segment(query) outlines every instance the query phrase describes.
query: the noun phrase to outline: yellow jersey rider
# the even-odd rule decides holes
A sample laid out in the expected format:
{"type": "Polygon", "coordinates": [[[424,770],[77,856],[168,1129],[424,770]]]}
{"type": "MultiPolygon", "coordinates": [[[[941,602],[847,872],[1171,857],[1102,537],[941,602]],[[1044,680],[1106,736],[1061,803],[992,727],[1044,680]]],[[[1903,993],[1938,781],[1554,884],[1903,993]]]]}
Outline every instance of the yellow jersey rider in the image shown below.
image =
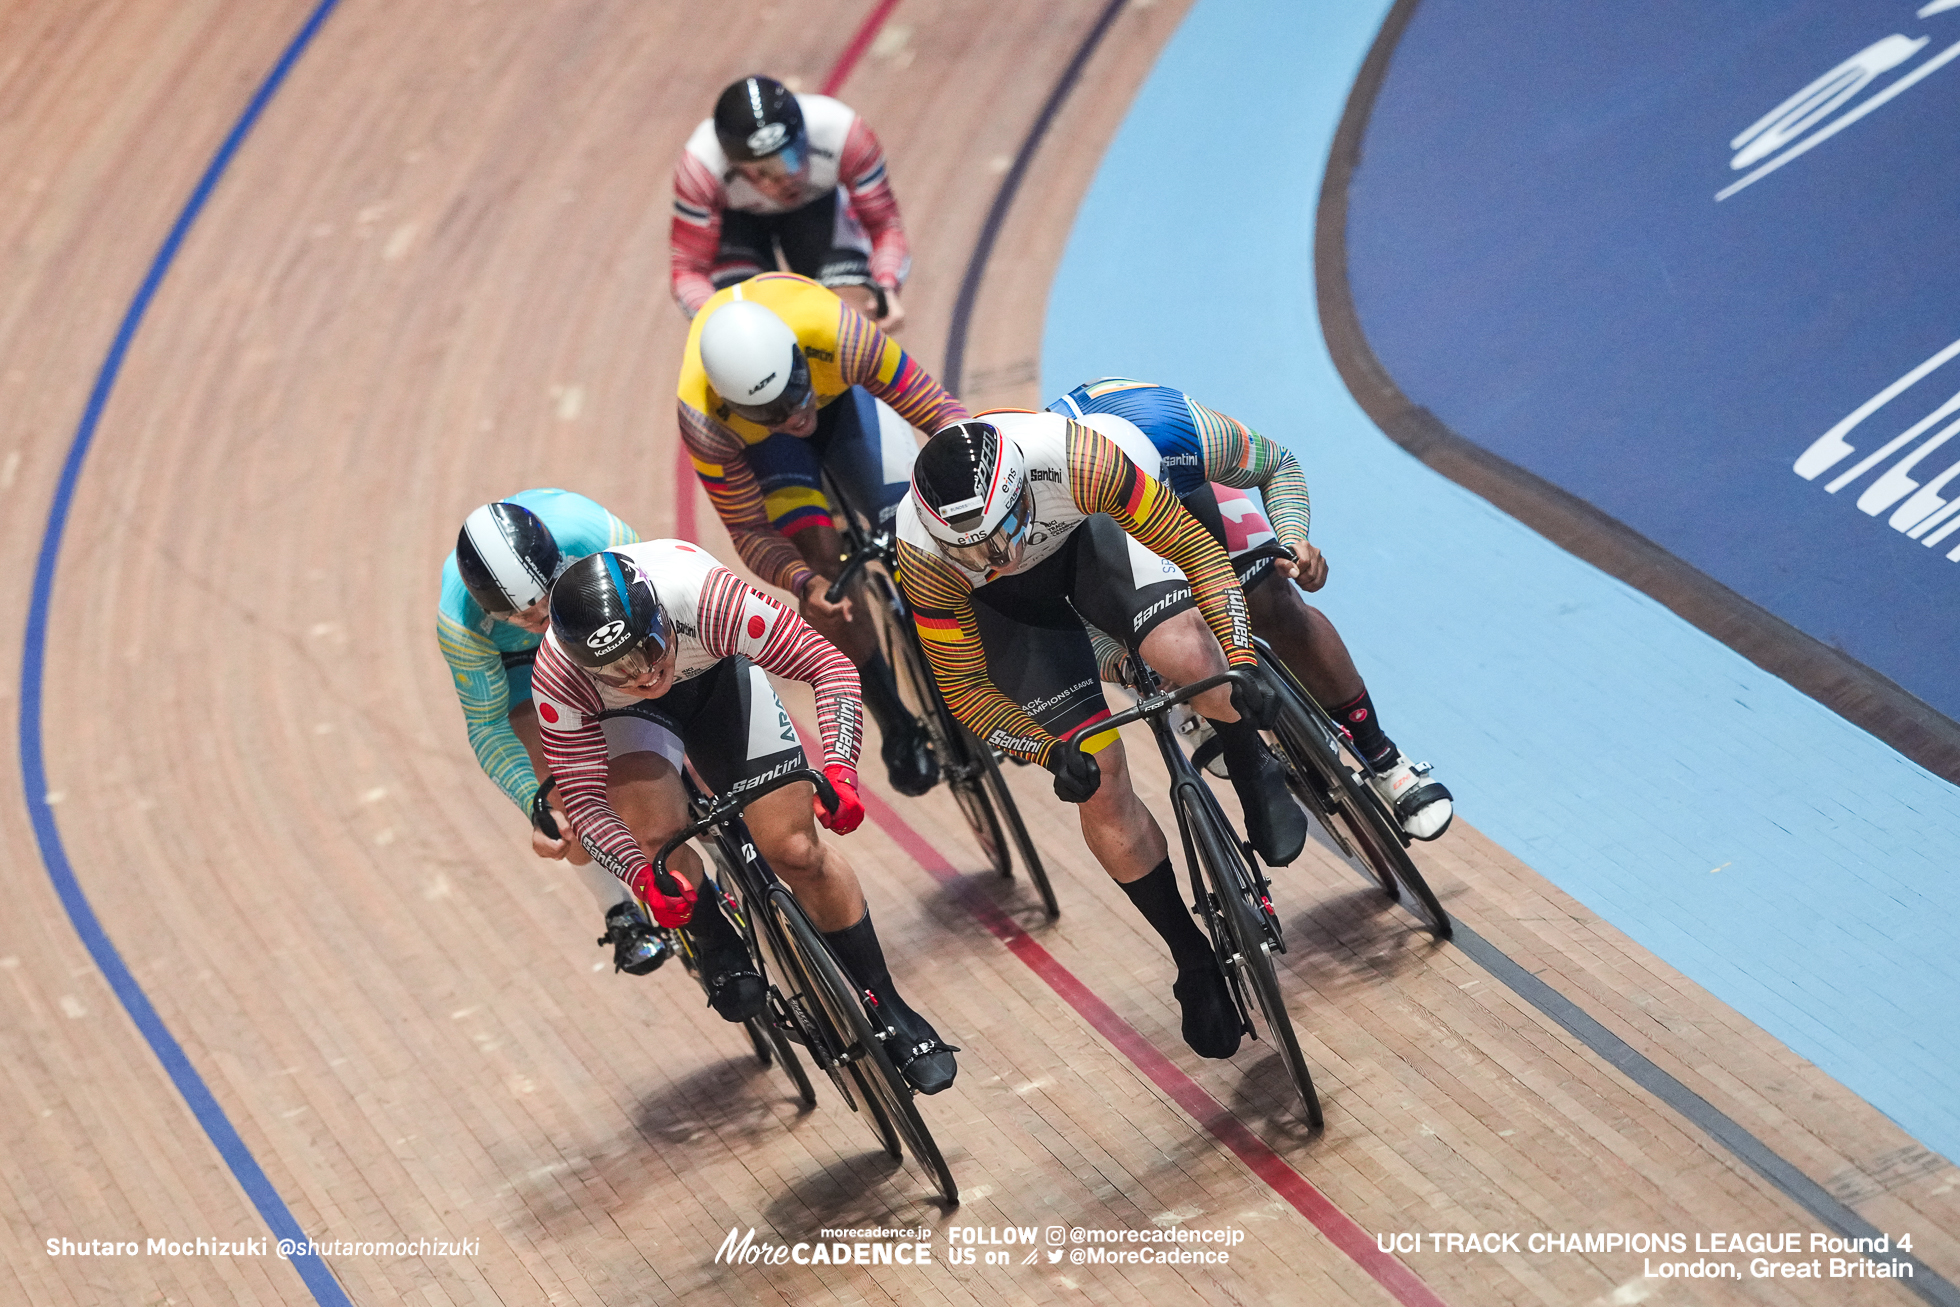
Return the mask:
{"type": "Polygon", "coordinates": [[[678,420],[694,466],[743,561],[756,576],[797,596],[801,615],[859,666],[865,702],[882,734],[881,754],[895,790],[915,796],[935,784],[938,769],[923,727],[903,706],[867,614],[857,613],[849,596],[833,606],[824,599],[828,581],[838,576],[841,548],[832,509],[854,511],[873,523],[890,521],[906,491],[917,442],[912,427],[930,431],[967,417],[966,409],[897,344],[828,289],[805,277],[766,272],[715,293],[693,320],[678,384],[678,420]],[[832,506],[824,488],[824,471],[849,504],[832,506]]]}

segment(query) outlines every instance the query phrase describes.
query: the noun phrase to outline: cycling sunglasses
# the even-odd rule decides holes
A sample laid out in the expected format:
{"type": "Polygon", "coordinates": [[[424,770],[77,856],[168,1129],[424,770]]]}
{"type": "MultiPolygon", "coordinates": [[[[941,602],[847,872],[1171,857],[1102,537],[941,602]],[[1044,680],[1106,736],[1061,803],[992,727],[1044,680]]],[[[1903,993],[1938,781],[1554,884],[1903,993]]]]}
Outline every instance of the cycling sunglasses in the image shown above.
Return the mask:
{"type": "Polygon", "coordinates": [[[767,427],[779,426],[809,401],[814,393],[809,366],[801,348],[793,345],[791,373],[784,388],[772,401],[762,405],[745,405],[723,396],[724,401],[732,413],[750,422],[767,427]]]}
{"type": "Polygon", "coordinates": [[[1019,546],[1033,515],[1032,494],[1025,485],[1015,505],[988,536],[976,543],[967,545],[941,545],[948,558],[971,571],[982,572],[1011,565],[1019,551],[1019,546]]]}
{"type": "Polygon", "coordinates": [[[598,667],[590,669],[592,676],[601,683],[617,689],[623,689],[647,675],[666,655],[669,642],[665,613],[660,613],[647,636],[612,660],[598,667]]]}

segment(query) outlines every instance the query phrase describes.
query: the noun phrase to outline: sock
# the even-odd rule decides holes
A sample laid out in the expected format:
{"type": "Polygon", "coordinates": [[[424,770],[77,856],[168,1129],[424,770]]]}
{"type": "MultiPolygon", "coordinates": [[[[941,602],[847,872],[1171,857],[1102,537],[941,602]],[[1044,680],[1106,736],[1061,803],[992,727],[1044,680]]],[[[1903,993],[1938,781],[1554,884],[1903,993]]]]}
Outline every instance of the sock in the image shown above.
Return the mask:
{"type": "Polygon", "coordinates": [[[1364,688],[1361,694],[1345,704],[1328,708],[1329,716],[1349,731],[1359,752],[1371,766],[1379,767],[1393,761],[1398,751],[1393,743],[1380,727],[1369,693],[1364,688]]]}
{"type": "Polygon", "coordinates": [[[882,654],[874,653],[860,669],[863,700],[879,728],[882,737],[888,741],[910,733],[913,729],[913,718],[899,696],[892,669],[882,654]]]}
{"type": "Polygon", "coordinates": [[[869,989],[894,1023],[916,1038],[926,1038],[931,1027],[919,1018],[895,989],[866,905],[865,915],[852,926],[840,931],[824,932],[824,937],[844,966],[848,976],[863,989],[869,989]]]}
{"type": "Polygon", "coordinates": [[[1194,921],[1192,914],[1183,901],[1170,859],[1166,858],[1143,877],[1120,885],[1133,904],[1166,942],[1180,973],[1205,969],[1217,965],[1210,940],[1194,921]]]}
{"type": "Polygon", "coordinates": [[[593,860],[575,868],[604,914],[616,906],[632,902],[631,895],[624,882],[593,860]]]}
{"type": "Polygon", "coordinates": [[[724,965],[731,965],[737,958],[746,959],[746,945],[722,912],[719,892],[709,883],[699,887],[692,917],[684,929],[704,961],[712,959],[724,965]]]}
{"type": "Polygon", "coordinates": [[[1266,756],[1265,746],[1255,726],[1244,718],[1230,722],[1206,718],[1217,734],[1223,758],[1234,781],[1255,776],[1260,769],[1266,756]]]}

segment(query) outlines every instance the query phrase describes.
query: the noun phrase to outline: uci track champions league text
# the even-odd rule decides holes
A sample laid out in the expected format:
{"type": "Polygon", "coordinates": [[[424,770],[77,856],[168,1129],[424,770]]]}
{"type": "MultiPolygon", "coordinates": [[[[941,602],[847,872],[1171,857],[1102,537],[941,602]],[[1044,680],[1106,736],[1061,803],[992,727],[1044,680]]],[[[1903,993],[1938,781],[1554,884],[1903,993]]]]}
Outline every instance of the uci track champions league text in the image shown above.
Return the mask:
{"type": "Polygon", "coordinates": [[[1915,1262],[1891,1254],[1912,1252],[1911,1233],[1854,1238],[1818,1231],[1776,1230],[1769,1231],[1635,1232],[1531,1232],[1481,1233],[1410,1231],[1376,1233],[1378,1249],[1401,1256],[1417,1253],[1473,1256],[1509,1253],[1639,1257],[1638,1277],[1645,1279],[1820,1279],[1913,1278],[1915,1262]]]}

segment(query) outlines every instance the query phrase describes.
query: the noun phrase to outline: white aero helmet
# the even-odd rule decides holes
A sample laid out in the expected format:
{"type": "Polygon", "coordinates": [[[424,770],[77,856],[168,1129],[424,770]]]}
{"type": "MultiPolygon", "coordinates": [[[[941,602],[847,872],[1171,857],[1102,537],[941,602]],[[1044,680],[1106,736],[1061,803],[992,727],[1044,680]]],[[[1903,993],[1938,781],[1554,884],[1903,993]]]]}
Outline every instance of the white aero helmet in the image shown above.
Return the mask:
{"type": "Polygon", "coordinates": [[[1020,560],[1033,507],[1023,450],[991,423],[970,419],[944,427],[927,441],[914,463],[912,486],[921,521],[949,559],[974,571],[1006,571],[1020,560]]]}
{"type": "Polygon", "coordinates": [[[768,307],[738,297],[714,310],[703,324],[698,343],[700,359],[713,389],[736,415],[765,426],[778,425],[807,401],[812,391],[808,366],[794,331],[768,307]]]}

